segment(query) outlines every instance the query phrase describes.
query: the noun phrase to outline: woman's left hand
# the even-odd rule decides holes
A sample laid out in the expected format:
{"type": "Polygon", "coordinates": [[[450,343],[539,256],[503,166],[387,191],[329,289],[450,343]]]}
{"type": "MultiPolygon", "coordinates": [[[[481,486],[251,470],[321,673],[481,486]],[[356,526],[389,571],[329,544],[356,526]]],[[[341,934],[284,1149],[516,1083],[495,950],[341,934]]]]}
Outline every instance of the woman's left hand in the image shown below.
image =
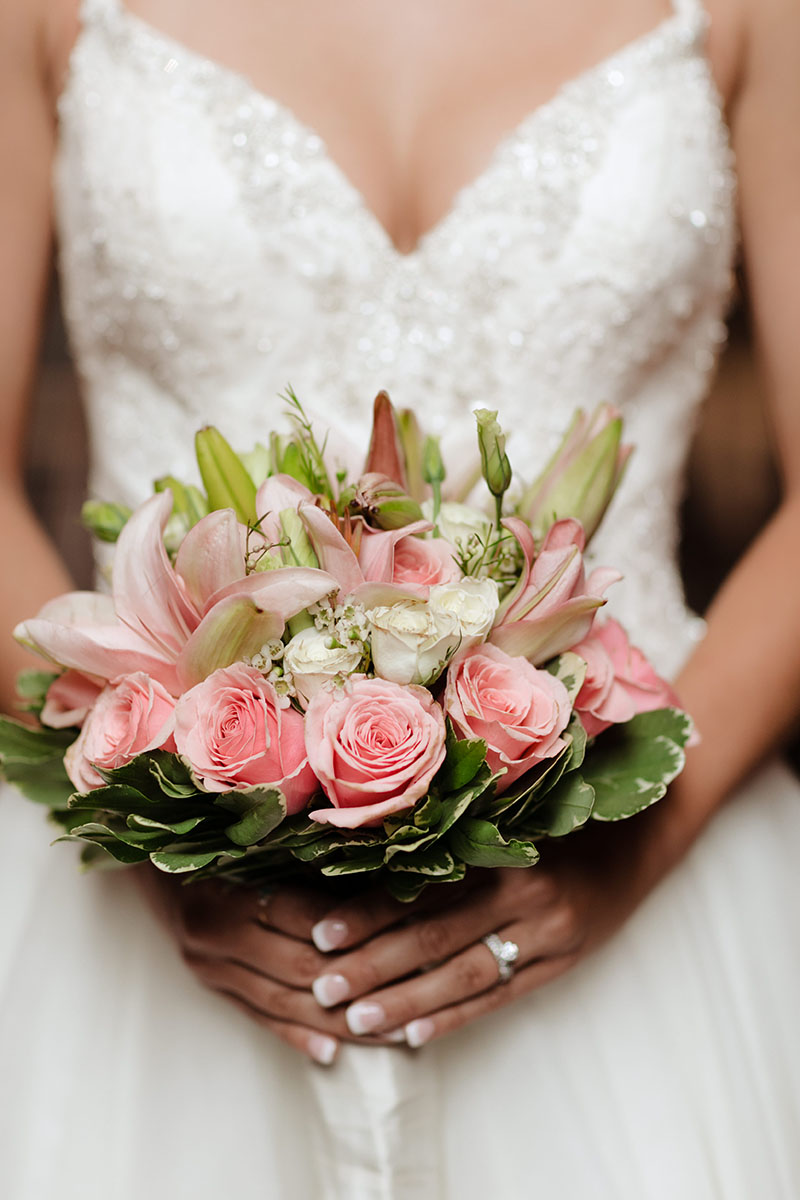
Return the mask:
{"type": "Polygon", "coordinates": [[[346,1021],[354,1035],[404,1032],[406,1043],[414,1048],[452,1031],[561,975],[619,928],[676,857],[657,808],[622,826],[594,826],[560,843],[546,843],[541,863],[532,868],[470,872],[471,886],[462,885],[457,901],[435,910],[397,902],[376,893],[338,906],[313,928],[314,941],[321,951],[339,951],[329,969],[312,984],[315,997],[327,1009],[347,1002],[346,1021]],[[501,983],[497,961],[480,939],[493,932],[519,946],[519,955],[508,983],[501,983]]]}

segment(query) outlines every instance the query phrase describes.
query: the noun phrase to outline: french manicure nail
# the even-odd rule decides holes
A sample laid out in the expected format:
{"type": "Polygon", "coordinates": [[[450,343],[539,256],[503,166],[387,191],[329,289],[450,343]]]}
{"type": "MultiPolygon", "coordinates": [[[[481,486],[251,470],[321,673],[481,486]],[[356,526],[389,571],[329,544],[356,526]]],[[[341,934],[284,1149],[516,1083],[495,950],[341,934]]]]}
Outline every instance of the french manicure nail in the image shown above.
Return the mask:
{"type": "Polygon", "coordinates": [[[321,951],[327,953],[341,946],[347,939],[348,931],[346,923],[338,919],[323,919],[315,924],[312,930],[312,938],[317,948],[321,951]]]}
{"type": "Polygon", "coordinates": [[[351,1032],[356,1035],[368,1034],[385,1022],[386,1015],[382,1006],[376,1002],[362,1001],[351,1005],[346,1011],[346,1022],[351,1032]]]}
{"type": "Polygon", "coordinates": [[[348,997],[350,993],[350,986],[347,979],[342,974],[325,974],[316,978],[312,984],[312,993],[319,1004],[326,1008],[336,1005],[348,997]]]}
{"type": "Polygon", "coordinates": [[[338,1050],[338,1043],[335,1039],[319,1034],[315,1034],[309,1040],[308,1047],[311,1055],[315,1061],[322,1065],[326,1066],[331,1065],[335,1058],[338,1050]]]}
{"type": "Polygon", "coordinates": [[[398,1029],[384,1034],[384,1037],[390,1042],[399,1044],[400,1043],[406,1043],[406,1034],[404,1029],[398,1029]]]}
{"type": "Polygon", "coordinates": [[[423,1018],[411,1022],[405,1026],[405,1035],[408,1045],[413,1048],[418,1048],[430,1040],[435,1031],[435,1025],[432,1019],[428,1018],[423,1018]]]}

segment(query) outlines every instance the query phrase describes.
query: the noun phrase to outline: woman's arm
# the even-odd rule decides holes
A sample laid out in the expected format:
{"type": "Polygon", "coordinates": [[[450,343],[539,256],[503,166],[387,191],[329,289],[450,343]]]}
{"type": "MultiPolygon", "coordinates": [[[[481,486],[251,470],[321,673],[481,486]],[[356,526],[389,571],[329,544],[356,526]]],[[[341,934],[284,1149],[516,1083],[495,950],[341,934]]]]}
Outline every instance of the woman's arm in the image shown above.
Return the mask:
{"type": "Polygon", "coordinates": [[[27,502],[21,480],[26,404],[35,368],[44,300],[51,259],[50,170],[54,140],[53,121],[48,99],[47,74],[39,6],[26,0],[0,5],[0,283],[0,561],[2,565],[2,589],[0,593],[0,707],[8,712],[15,702],[14,679],[19,668],[33,665],[32,657],[12,642],[11,631],[17,622],[69,587],[67,572],[27,502]]]}
{"type": "Polygon", "coordinates": [[[405,1028],[412,1046],[438,1037],[562,973],[616,930],[685,852],[734,786],[782,739],[800,711],[800,341],[800,9],[795,0],[748,0],[744,61],[731,125],[739,172],[742,231],[759,342],[766,367],[771,413],[784,476],[785,496],[779,511],[724,585],[709,614],[707,635],[678,679],[678,691],[702,734],[701,744],[688,753],[686,769],[663,802],[625,826],[592,828],[570,843],[548,846],[548,857],[535,870],[489,872],[454,909],[392,929],[409,910],[387,901],[345,906],[331,912],[314,932],[320,949],[354,950],[333,962],[314,988],[321,1004],[332,1007],[349,1000],[348,1023],[355,1033],[405,1028]],[[520,945],[519,967],[509,985],[497,988],[498,970],[479,938],[494,930],[520,945]]]}

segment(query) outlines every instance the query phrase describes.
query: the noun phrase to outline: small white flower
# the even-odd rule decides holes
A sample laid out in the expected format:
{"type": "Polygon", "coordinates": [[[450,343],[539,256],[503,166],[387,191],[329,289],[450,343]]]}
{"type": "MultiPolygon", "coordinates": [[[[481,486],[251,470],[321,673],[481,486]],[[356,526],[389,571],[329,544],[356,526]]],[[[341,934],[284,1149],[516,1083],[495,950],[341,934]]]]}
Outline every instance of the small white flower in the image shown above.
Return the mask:
{"type": "Polygon", "coordinates": [[[462,639],[461,649],[483,642],[491,629],[498,609],[499,595],[497,583],[492,579],[466,577],[458,582],[438,585],[430,589],[429,604],[434,611],[451,613],[457,619],[462,639]]]}
{"type": "Polygon", "coordinates": [[[407,599],[393,605],[376,607],[368,613],[371,625],[371,644],[375,673],[383,679],[400,684],[417,684],[430,685],[439,677],[460,645],[461,637],[458,619],[454,614],[443,609],[434,610],[426,601],[407,599]]]}
{"type": "Polygon", "coordinates": [[[364,654],[364,646],[361,640],[339,643],[333,639],[330,631],[309,627],[294,635],[285,647],[283,662],[284,671],[291,677],[294,690],[302,704],[307,705],[312,697],[326,682],[339,676],[348,676],[360,667],[364,654]]]}

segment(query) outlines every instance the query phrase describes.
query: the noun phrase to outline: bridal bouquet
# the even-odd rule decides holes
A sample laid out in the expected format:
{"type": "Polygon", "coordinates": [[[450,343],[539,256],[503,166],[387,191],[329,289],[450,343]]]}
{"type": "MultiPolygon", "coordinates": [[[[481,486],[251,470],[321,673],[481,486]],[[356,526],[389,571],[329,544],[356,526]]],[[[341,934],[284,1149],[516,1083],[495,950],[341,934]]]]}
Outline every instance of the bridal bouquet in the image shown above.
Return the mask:
{"type": "Polygon", "coordinates": [[[113,504],[87,503],[84,518],[99,537],[116,543],[111,592],[72,593],[52,601],[14,634],[56,669],[23,673],[19,693],[39,727],[0,718],[0,753],[5,776],[30,798],[48,806],[65,839],[83,842],[85,862],[152,863],[163,871],[262,885],[290,876],[372,875],[400,899],[414,899],[427,883],[460,881],[469,867],[532,866],[542,838],[566,836],[589,821],[627,818],[658,800],[681,769],[691,723],[669,688],[615,621],[596,618],[617,572],[603,567],[586,574],[583,551],[611,499],[627,458],[617,413],[579,414],[541,477],[509,504],[511,470],[496,412],[476,412],[481,470],[490,498],[487,510],[443,498],[445,467],[435,438],[423,439],[410,413],[396,415],[384,392],[376,400],[372,437],[363,473],[353,480],[335,468],[293,393],[288,393],[291,432],[239,456],[213,427],[196,435],[196,454],[204,491],[169,477],[133,512],[113,504]]]}

